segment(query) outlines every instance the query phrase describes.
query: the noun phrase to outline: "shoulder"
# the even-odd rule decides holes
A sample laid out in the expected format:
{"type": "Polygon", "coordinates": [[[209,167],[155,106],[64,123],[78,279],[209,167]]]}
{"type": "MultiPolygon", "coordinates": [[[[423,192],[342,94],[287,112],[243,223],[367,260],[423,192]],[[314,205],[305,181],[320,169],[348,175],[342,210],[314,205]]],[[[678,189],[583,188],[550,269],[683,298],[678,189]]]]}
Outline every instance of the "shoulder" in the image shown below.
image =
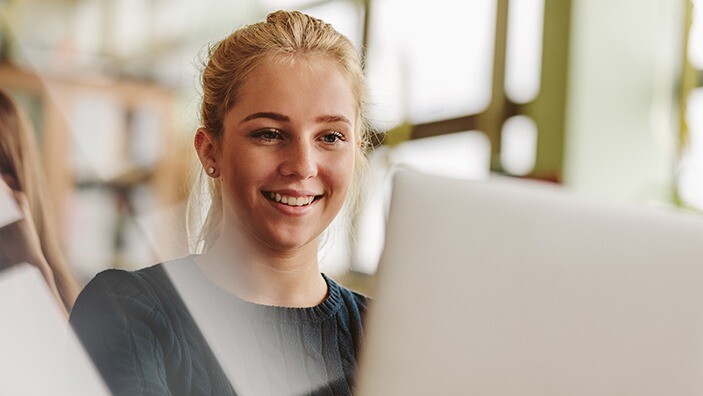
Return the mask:
{"type": "Polygon", "coordinates": [[[135,271],[107,270],[97,274],[81,293],[70,316],[70,324],[86,350],[115,394],[168,394],[168,373],[182,374],[181,359],[188,359],[189,347],[197,339],[197,328],[193,325],[170,280],[167,270],[172,261],[135,271]]]}
{"type": "Polygon", "coordinates": [[[368,303],[371,300],[366,296],[360,293],[350,289],[338,283],[325,275],[332,293],[338,294],[343,305],[354,310],[365,313],[368,303]]]}
{"type": "Polygon", "coordinates": [[[71,322],[75,324],[84,321],[92,321],[88,318],[103,316],[109,313],[112,318],[123,318],[132,317],[141,313],[151,316],[158,315],[160,311],[164,311],[164,305],[172,304],[178,300],[173,298],[176,293],[164,267],[182,259],[179,259],[135,271],[112,269],[101,272],[92,279],[80,294],[71,313],[71,322]],[[118,312],[121,315],[113,315],[118,312]]]}
{"type": "Polygon", "coordinates": [[[132,297],[143,294],[152,294],[154,285],[164,284],[167,280],[163,270],[163,264],[157,264],[157,265],[137,271],[128,271],[116,269],[111,269],[100,272],[87,284],[80,294],[76,302],[76,306],[80,306],[87,303],[107,298],[132,297]]]}
{"type": "Polygon", "coordinates": [[[367,305],[370,300],[370,298],[360,293],[340,285],[340,288],[345,299],[358,306],[363,308],[365,310],[367,305]]]}

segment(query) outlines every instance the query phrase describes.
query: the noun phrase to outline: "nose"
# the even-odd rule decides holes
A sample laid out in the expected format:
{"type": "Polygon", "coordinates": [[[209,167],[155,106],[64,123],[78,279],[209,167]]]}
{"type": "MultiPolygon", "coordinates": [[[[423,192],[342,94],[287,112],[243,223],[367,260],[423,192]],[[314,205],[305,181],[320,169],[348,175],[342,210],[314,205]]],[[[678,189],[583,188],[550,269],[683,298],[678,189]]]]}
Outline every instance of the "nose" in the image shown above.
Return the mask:
{"type": "Polygon", "coordinates": [[[285,176],[294,176],[299,179],[303,180],[316,176],[318,168],[315,156],[315,150],[312,143],[297,139],[290,142],[285,153],[285,158],[280,167],[281,174],[285,176]]]}

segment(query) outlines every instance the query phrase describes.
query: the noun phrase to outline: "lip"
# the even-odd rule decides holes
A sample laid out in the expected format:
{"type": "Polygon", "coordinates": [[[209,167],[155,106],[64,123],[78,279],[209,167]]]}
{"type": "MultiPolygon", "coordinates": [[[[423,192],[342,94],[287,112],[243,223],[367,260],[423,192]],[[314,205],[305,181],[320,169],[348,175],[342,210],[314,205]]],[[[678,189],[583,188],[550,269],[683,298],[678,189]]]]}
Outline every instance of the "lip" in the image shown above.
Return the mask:
{"type": "Polygon", "coordinates": [[[324,196],[324,194],[318,194],[308,191],[284,189],[280,190],[262,190],[261,193],[264,198],[268,202],[276,209],[286,215],[295,217],[299,216],[303,216],[312,211],[319,202],[324,196]],[[286,195],[294,197],[305,197],[314,196],[315,198],[310,204],[303,206],[290,206],[268,198],[267,194],[273,193],[272,192],[277,194],[286,195]]]}
{"type": "Polygon", "coordinates": [[[278,193],[276,194],[292,196],[297,198],[297,197],[320,196],[324,194],[304,190],[282,189],[278,189],[274,190],[262,190],[262,193],[269,192],[278,193]]]}

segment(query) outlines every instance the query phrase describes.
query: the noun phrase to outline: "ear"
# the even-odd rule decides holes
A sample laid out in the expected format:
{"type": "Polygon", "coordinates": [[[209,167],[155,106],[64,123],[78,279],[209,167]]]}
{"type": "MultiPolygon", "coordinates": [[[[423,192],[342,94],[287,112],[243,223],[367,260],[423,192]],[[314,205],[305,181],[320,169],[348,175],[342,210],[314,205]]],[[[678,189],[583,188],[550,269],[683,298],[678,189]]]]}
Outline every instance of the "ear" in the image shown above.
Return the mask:
{"type": "Polygon", "coordinates": [[[216,138],[204,128],[199,128],[196,133],[194,139],[194,145],[200,161],[206,174],[211,177],[216,178],[219,176],[219,169],[217,160],[218,158],[218,146],[216,138]],[[211,168],[215,170],[211,172],[207,170],[211,169],[211,168]]]}

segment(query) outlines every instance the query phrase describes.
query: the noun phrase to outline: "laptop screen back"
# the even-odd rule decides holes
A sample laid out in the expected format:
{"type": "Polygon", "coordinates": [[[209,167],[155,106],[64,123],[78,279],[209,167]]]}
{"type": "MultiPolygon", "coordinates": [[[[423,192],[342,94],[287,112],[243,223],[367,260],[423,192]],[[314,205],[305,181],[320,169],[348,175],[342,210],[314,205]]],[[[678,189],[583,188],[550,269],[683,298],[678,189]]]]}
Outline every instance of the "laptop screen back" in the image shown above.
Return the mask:
{"type": "Polygon", "coordinates": [[[396,175],[385,247],[378,273],[376,298],[371,308],[359,374],[358,395],[476,394],[481,395],[703,395],[703,220],[698,217],[647,208],[587,200],[566,193],[556,187],[514,180],[476,182],[452,180],[403,171],[396,175]]]}

